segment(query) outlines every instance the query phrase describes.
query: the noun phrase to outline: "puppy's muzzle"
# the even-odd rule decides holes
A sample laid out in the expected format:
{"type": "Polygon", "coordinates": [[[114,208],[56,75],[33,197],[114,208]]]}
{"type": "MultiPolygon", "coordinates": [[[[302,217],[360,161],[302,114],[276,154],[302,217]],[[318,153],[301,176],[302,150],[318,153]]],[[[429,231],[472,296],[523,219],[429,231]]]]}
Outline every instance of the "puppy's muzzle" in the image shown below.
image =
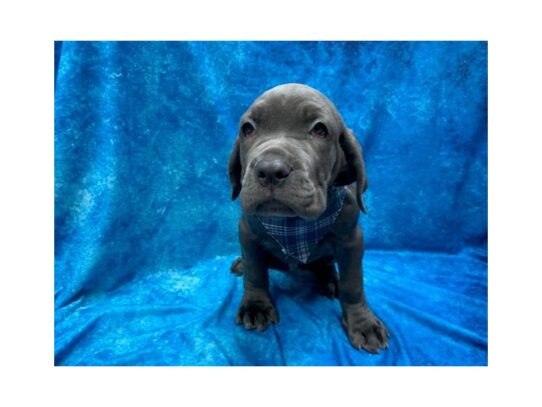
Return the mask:
{"type": "Polygon", "coordinates": [[[265,157],[258,161],[254,168],[258,181],[263,187],[274,186],[278,186],[285,182],[285,181],[293,169],[286,159],[277,155],[266,155],[265,157]]]}

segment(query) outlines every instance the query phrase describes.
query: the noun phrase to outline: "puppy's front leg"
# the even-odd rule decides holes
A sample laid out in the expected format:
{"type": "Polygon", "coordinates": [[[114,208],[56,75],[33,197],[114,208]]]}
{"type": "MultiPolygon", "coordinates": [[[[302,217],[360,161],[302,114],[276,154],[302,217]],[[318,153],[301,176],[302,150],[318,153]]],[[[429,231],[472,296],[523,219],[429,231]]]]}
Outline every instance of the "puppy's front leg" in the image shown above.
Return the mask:
{"type": "Polygon", "coordinates": [[[343,312],[342,322],[346,329],[350,343],[358,350],[362,348],[372,353],[378,353],[381,348],[387,347],[388,332],[384,325],[371,311],[366,301],[363,286],[362,260],[364,248],[361,228],[358,223],[349,233],[342,236],[334,244],[335,255],[339,268],[339,298],[343,312]]]}
{"type": "Polygon", "coordinates": [[[255,329],[262,331],[266,329],[269,323],[277,323],[279,319],[275,308],[271,302],[269,294],[269,289],[268,268],[265,249],[260,245],[258,236],[252,231],[244,216],[240,219],[239,228],[239,233],[242,252],[242,259],[244,271],[244,295],[237,313],[236,324],[243,324],[246,329],[255,329]]]}

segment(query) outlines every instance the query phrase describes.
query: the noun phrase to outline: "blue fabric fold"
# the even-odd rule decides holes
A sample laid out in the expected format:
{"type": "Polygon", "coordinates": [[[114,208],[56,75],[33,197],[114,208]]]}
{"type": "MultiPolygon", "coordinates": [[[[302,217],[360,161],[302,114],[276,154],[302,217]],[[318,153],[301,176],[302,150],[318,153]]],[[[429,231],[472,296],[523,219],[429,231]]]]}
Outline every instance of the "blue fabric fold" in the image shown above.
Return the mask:
{"type": "Polygon", "coordinates": [[[487,42],[65,42],[55,44],[55,365],[487,365],[487,42]],[[240,252],[237,233],[239,202],[231,202],[226,166],[241,115],[258,94],[275,85],[290,82],[303,82],[322,91],[333,101],[362,145],[370,187],[364,197],[369,214],[360,218],[367,250],[364,260],[365,286],[370,305],[391,331],[390,349],[374,356],[352,349],[341,326],[339,303],[318,295],[313,277],[302,269],[291,273],[271,272],[271,293],[280,315],[280,323],[264,332],[248,332],[233,322],[242,293],[242,281],[229,273],[230,264],[240,252]]]}
{"type": "Polygon", "coordinates": [[[456,255],[408,252],[368,251],[365,256],[365,285],[369,302],[375,313],[386,323],[391,335],[389,350],[373,355],[352,349],[341,325],[341,310],[338,302],[319,295],[313,278],[309,271],[298,270],[295,274],[271,271],[271,294],[280,315],[280,322],[264,332],[248,331],[234,323],[236,311],[242,297],[242,279],[229,274],[229,266],[236,256],[226,256],[204,261],[191,268],[150,273],[144,278],[136,279],[112,293],[87,299],[76,304],[57,310],[55,347],[56,365],[381,365],[487,365],[487,292],[486,263],[464,252],[456,255]],[[450,284],[458,283],[455,289],[445,288],[450,284]],[[205,295],[194,295],[205,290],[205,295]]]}

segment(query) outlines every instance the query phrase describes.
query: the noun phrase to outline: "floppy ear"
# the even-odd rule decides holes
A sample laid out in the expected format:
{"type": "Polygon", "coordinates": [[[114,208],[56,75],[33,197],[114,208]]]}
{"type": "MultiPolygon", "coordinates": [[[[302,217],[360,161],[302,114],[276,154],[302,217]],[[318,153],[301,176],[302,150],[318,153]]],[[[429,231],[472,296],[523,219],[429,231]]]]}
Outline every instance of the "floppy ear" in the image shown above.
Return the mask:
{"type": "Polygon", "coordinates": [[[363,213],[367,212],[365,205],[363,201],[362,193],[366,191],[368,187],[368,183],[365,168],[361,147],[351,130],[345,129],[338,139],[344,156],[344,161],[342,162],[342,166],[335,180],[334,185],[340,186],[343,185],[348,185],[356,181],[356,195],[358,206],[363,213]]]}
{"type": "Polygon", "coordinates": [[[229,178],[232,188],[232,194],[231,199],[234,200],[237,198],[241,190],[241,165],[239,152],[240,152],[239,142],[239,138],[236,138],[229,160],[228,168],[228,172],[229,178]]]}

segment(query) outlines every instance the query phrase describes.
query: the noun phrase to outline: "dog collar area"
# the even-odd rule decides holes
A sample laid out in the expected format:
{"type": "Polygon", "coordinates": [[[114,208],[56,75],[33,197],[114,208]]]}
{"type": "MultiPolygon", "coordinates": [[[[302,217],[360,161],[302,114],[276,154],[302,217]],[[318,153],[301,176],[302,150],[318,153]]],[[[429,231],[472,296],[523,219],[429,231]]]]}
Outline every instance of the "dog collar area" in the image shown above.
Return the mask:
{"type": "Polygon", "coordinates": [[[328,191],[327,204],[326,209],[320,217],[314,220],[306,220],[300,217],[288,217],[266,216],[256,215],[256,219],[260,222],[269,236],[273,238],[280,247],[289,264],[291,260],[305,264],[313,251],[320,241],[332,228],[338,215],[341,211],[346,193],[346,187],[333,187],[328,191]]]}

